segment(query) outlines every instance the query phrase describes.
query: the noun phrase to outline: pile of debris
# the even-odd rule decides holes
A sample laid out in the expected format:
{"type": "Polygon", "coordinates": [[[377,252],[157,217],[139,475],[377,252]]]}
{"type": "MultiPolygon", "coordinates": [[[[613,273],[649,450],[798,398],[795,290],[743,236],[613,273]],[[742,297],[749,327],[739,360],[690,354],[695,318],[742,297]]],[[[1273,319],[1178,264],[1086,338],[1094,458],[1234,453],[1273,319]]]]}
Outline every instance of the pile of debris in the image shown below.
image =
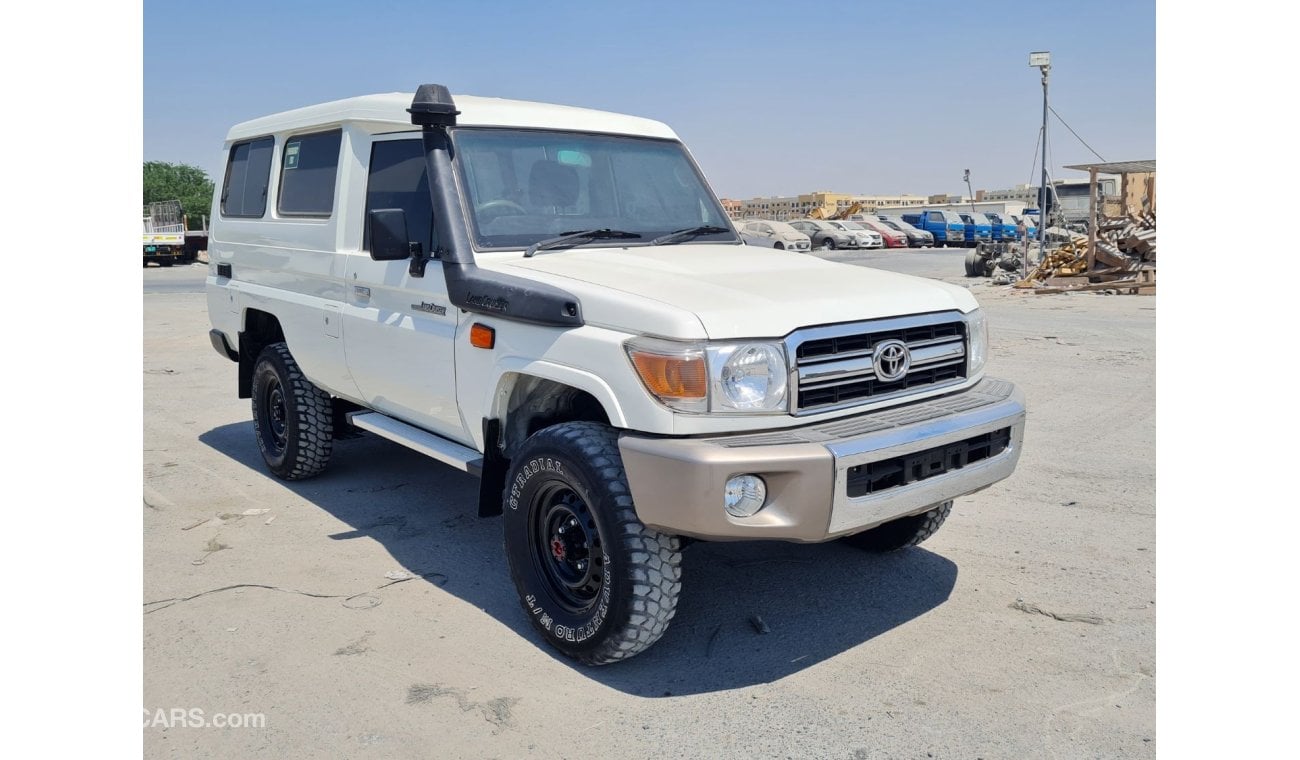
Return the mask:
{"type": "Polygon", "coordinates": [[[1148,295],[1156,294],[1156,218],[1153,211],[1145,211],[1123,217],[1110,217],[1100,220],[1091,269],[1089,265],[1087,237],[1073,237],[1070,242],[1048,251],[1045,257],[1015,288],[1034,289],[1034,293],[1059,293],[1079,291],[1102,291],[1148,295]]]}

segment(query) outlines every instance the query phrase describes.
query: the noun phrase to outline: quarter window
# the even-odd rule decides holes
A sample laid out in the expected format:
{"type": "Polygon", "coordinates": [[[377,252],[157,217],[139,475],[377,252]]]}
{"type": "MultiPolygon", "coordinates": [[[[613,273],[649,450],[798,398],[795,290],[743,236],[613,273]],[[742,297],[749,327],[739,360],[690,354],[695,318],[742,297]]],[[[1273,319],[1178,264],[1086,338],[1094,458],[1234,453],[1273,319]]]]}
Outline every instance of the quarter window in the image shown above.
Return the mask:
{"type": "Polygon", "coordinates": [[[332,212],[341,138],[341,130],[291,137],[285,143],[283,151],[278,209],[281,214],[290,215],[329,216],[332,212]]]}
{"type": "Polygon", "coordinates": [[[223,186],[220,206],[222,215],[228,217],[262,217],[265,211],[273,142],[271,137],[234,144],[231,148],[223,186]]]}

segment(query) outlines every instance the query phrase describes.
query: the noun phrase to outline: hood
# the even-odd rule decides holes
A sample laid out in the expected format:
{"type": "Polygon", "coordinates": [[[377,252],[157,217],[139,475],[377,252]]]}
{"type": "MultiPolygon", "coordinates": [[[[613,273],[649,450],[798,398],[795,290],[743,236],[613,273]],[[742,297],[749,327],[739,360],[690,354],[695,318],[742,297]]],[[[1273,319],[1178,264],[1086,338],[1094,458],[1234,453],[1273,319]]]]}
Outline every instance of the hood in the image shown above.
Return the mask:
{"type": "Polygon", "coordinates": [[[937,281],[822,260],[801,253],[749,246],[709,244],[686,244],[669,246],[559,250],[527,259],[518,254],[480,262],[481,266],[556,285],[570,291],[582,301],[584,318],[591,324],[634,333],[650,333],[672,338],[777,338],[801,327],[945,310],[969,311],[978,305],[966,289],[937,281]]]}

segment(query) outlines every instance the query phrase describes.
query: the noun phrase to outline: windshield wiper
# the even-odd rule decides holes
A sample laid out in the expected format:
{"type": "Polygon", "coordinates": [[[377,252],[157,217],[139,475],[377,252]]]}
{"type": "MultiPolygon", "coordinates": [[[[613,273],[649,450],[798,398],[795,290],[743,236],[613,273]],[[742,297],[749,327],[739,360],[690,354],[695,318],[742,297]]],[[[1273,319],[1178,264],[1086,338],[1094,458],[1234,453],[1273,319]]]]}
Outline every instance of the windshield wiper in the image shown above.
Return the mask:
{"type": "Polygon", "coordinates": [[[642,238],[640,234],[604,228],[590,230],[566,232],[557,237],[543,240],[533,244],[526,249],[523,257],[531,257],[539,251],[557,247],[570,243],[574,243],[584,240],[609,239],[625,239],[642,238]]]}
{"type": "Polygon", "coordinates": [[[704,225],[678,230],[664,235],[651,240],[650,245],[660,245],[678,242],[687,238],[705,234],[714,234],[732,231],[728,228],[711,225],[704,225]]]}

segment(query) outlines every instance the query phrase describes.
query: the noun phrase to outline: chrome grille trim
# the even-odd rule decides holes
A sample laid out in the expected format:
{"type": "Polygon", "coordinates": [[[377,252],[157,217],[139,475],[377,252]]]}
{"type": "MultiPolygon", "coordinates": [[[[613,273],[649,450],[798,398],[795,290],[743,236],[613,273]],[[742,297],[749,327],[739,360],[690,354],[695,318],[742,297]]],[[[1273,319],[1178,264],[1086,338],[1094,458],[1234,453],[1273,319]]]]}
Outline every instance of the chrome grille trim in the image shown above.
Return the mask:
{"type": "Polygon", "coordinates": [[[787,354],[792,359],[789,382],[796,416],[838,410],[960,384],[966,380],[966,330],[963,315],[956,310],[804,329],[793,332],[785,339],[787,354]],[[929,337],[914,337],[905,340],[912,358],[908,373],[902,380],[877,389],[873,360],[875,344],[918,328],[931,328],[952,333],[929,337]],[[818,392],[821,398],[805,399],[804,393],[818,392]]]}

